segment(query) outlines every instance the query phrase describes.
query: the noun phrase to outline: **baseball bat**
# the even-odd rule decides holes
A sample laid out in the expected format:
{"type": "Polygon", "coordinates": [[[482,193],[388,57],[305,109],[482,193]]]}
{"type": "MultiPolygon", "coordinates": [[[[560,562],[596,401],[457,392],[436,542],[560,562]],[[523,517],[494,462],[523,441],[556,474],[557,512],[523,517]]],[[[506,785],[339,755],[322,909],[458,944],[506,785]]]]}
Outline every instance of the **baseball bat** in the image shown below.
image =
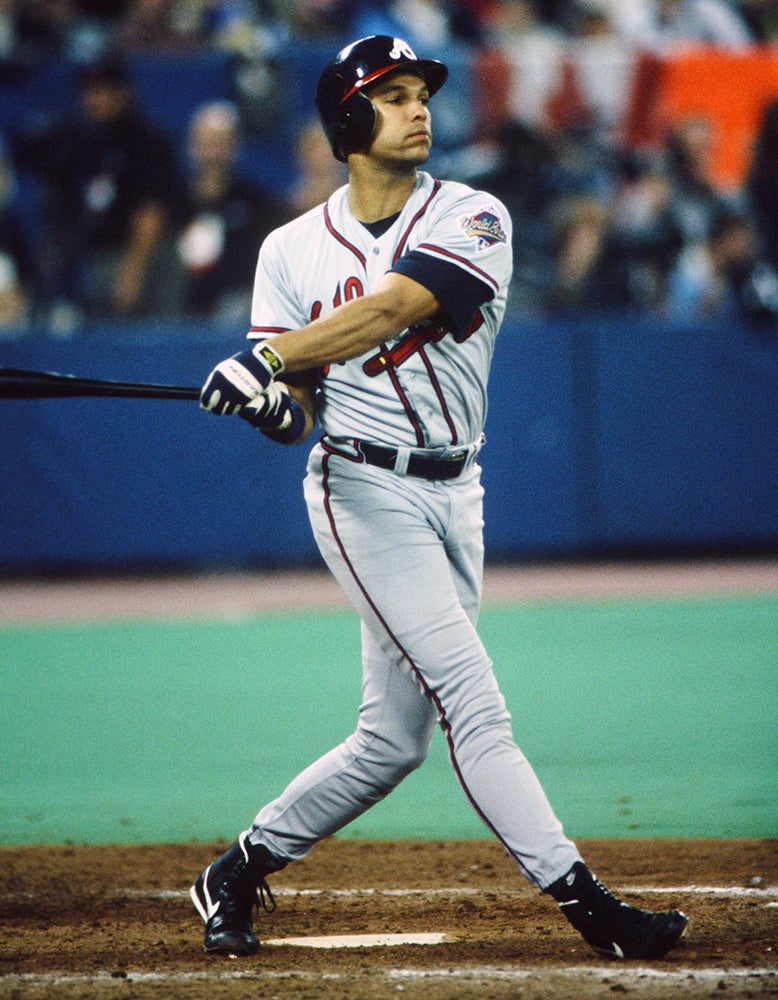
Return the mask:
{"type": "Polygon", "coordinates": [[[199,400],[201,388],[173,385],[88,378],[53,372],[0,367],[0,399],[22,399],[76,397],[126,397],[199,400]]]}

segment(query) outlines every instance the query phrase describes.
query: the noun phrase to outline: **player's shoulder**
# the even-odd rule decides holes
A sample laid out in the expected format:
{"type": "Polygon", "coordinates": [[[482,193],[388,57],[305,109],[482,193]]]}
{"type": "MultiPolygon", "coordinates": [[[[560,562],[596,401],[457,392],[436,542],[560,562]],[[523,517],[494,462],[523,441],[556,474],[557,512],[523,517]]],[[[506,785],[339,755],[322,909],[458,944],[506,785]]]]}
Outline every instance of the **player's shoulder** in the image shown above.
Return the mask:
{"type": "Polygon", "coordinates": [[[439,210],[470,210],[477,211],[482,209],[489,208],[501,217],[508,218],[508,211],[504,204],[494,195],[486,190],[475,188],[463,182],[448,179],[442,180],[433,178],[428,175],[429,180],[425,180],[425,186],[435,193],[434,200],[439,210]]]}
{"type": "Polygon", "coordinates": [[[453,180],[437,180],[430,178],[434,195],[433,204],[440,217],[445,217],[454,222],[469,235],[486,233],[492,235],[495,243],[509,243],[512,232],[512,224],[510,215],[504,204],[495,196],[486,190],[475,188],[465,183],[453,180]]]}
{"type": "Polygon", "coordinates": [[[472,200],[489,200],[495,202],[499,200],[488,191],[475,188],[464,182],[450,179],[437,178],[425,172],[420,171],[418,189],[421,194],[426,197],[431,194],[438,203],[449,202],[456,202],[472,200]]]}

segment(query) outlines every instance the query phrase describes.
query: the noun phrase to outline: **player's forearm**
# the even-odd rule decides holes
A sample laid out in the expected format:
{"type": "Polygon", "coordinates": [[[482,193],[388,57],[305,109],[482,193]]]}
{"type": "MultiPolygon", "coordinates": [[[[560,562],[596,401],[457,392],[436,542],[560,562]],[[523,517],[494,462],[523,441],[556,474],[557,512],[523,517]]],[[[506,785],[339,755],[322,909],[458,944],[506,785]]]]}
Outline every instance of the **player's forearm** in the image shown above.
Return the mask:
{"type": "Polygon", "coordinates": [[[302,328],[286,332],[273,339],[272,348],[281,358],[287,371],[300,371],[349,360],[358,357],[382,343],[393,338],[410,326],[438,312],[440,306],[430,291],[412,280],[399,275],[388,275],[373,294],[343,304],[327,315],[302,328]]]}
{"type": "MultiPolygon", "coordinates": [[[[273,378],[287,372],[305,371],[357,357],[399,334],[405,329],[440,312],[439,304],[431,291],[412,279],[389,271],[371,295],[344,303],[326,316],[296,330],[290,330],[222,362],[212,371],[201,392],[201,407],[220,416],[240,411],[265,395],[273,378]]],[[[256,420],[265,419],[261,413],[256,420]]]]}
{"type": "Polygon", "coordinates": [[[342,362],[361,355],[383,341],[397,335],[403,328],[388,311],[367,299],[360,299],[343,305],[339,309],[301,329],[287,332],[274,339],[272,344],[273,348],[283,360],[286,370],[292,372],[321,367],[327,364],[342,362]]]}

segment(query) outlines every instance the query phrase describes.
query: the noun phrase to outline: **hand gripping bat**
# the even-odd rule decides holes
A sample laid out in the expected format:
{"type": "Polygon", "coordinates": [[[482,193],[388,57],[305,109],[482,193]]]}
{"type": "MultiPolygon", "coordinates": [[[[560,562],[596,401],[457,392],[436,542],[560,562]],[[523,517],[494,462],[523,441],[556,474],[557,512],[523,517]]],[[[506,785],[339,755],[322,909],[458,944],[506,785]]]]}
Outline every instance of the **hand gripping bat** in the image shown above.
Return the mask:
{"type": "Polygon", "coordinates": [[[9,368],[0,368],[0,399],[22,399],[76,397],[127,397],[198,400],[200,395],[200,387],[195,387],[86,378],[51,372],[9,368]]]}

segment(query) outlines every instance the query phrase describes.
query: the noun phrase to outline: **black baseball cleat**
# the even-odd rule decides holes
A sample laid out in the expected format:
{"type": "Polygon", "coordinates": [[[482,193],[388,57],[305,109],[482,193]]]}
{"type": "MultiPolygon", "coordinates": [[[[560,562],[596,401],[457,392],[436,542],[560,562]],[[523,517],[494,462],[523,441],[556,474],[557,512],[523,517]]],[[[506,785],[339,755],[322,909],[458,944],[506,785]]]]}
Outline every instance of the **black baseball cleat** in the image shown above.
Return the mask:
{"type": "Polygon", "coordinates": [[[210,953],[246,956],[256,953],[260,945],[253,928],[253,909],[260,904],[267,913],[275,909],[275,902],[265,879],[266,875],[283,867],[284,863],[273,857],[264,847],[250,844],[246,830],[222,856],[205,869],[189,892],[192,900],[206,925],[205,932],[204,949],[210,953]]]}
{"type": "Polygon", "coordinates": [[[620,959],[660,959],[686,935],[688,927],[688,917],[680,911],[655,912],[638,909],[619,900],[597,879],[582,862],[577,862],[566,875],[556,881],[545,891],[557,900],[564,915],[596,952],[605,957],[620,959]]]}

